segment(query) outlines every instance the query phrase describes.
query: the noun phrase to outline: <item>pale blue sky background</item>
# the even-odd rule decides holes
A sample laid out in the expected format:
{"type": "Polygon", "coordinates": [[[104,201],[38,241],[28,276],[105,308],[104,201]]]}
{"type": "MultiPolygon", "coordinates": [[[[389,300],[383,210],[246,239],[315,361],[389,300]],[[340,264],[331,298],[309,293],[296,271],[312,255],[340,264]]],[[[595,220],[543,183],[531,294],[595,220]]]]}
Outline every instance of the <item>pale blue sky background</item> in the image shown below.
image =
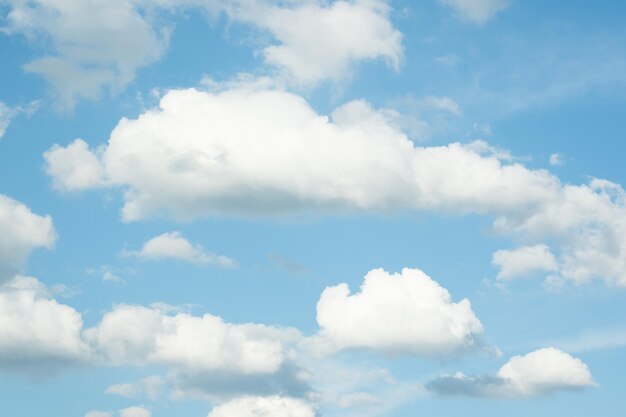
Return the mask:
{"type": "MultiPolygon", "coordinates": [[[[520,241],[491,231],[492,215],[453,215],[435,211],[329,214],[324,212],[271,218],[214,215],[183,222],[158,217],[124,224],[119,217],[124,194],[116,187],[74,193],[55,190],[44,168],[43,154],[54,144],[65,146],[80,137],[94,148],[105,144],[121,117],[134,118],[159,104],[152,91],[202,86],[203,76],[225,83],[239,73],[274,76],[258,51],[272,35],[243,22],[231,22],[223,14],[210,24],[197,8],[157,10],[156,25],[171,28],[170,43],[160,59],[139,68],[129,85],[93,98],[78,98],[73,108],[60,108],[54,88],[40,76],[24,71],[24,65],[50,50],[50,34],[28,36],[18,32],[0,32],[0,101],[15,112],[0,142],[0,193],[27,205],[34,213],[51,215],[59,238],[53,250],[38,249],[31,253],[22,272],[38,279],[51,290],[54,298],[81,313],[86,327],[96,326],[107,311],[120,304],[148,305],[158,302],[187,307],[195,314],[212,313],[233,324],[250,322],[298,328],[306,337],[317,333],[316,304],[324,288],[346,282],[355,293],[367,272],[377,267],[396,273],[404,267],[421,269],[450,292],[455,302],[467,297],[484,327],[484,342],[502,351],[502,357],[473,352],[434,359],[411,355],[388,355],[370,351],[343,351],[326,360],[367,369],[387,369],[398,382],[392,386],[380,381],[369,388],[394,405],[379,414],[392,417],[506,416],[621,416],[626,405],[623,392],[626,369],[626,289],[596,280],[578,285],[568,281],[559,293],[543,288],[544,272],[504,283],[497,281],[498,270],[491,262],[494,251],[515,248],[520,241]],[[416,386],[459,370],[468,375],[494,374],[510,357],[548,346],[557,347],[586,362],[597,386],[524,398],[478,398],[439,396],[417,389],[404,398],[393,398],[404,384],[416,386]],[[122,256],[123,249],[138,250],[149,238],[176,230],[192,243],[237,260],[238,267],[230,269],[171,260],[152,261],[122,256]],[[103,281],[107,271],[124,282],[103,281]],[[580,340],[593,340],[596,346],[586,346],[580,340]]],[[[404,130],[418,147],[479,140],[509,152],[528,168],[549,170],[564,183],[583,184],[592,176],[626,185],[624,116],[626,109],[626,5],[617,1],[508,1],[508,6],[481,24],[469,21],[437,0],[390,1],[389,21],[402,35],[404,56],[397,72],[380,59],[356,62],[345,79],[305,88],[287,87],[323,115],[351,100],[366,99],[375,108],[395,109],[409,121],[426,121],[430,127],[422,131],[404,130]],[[445,97],[459,105],[457,113],[424,107],[426,97],[445,97]],[[562,165],[550,165],[552,154],[559,154],[562,165]]],[[[167,388],[154,400],[141,395],[132,399],[104,392],[111,385],[136,381],[151,375],[168,375],[167,365],[69,365],[52,373],[0,370],[0,416],[15,417],[53,416],[82,417],[92,410],[111,412],[140,404],[157,417],[205,417],[219,401],[171,398],[167,388]]],[[[323,417],[360,415],[350,410],[323,404],[316,412],[323,417]]],[[[8,15],[18,2],[0,0],[0,28],[9,27],[8,15]]]]}

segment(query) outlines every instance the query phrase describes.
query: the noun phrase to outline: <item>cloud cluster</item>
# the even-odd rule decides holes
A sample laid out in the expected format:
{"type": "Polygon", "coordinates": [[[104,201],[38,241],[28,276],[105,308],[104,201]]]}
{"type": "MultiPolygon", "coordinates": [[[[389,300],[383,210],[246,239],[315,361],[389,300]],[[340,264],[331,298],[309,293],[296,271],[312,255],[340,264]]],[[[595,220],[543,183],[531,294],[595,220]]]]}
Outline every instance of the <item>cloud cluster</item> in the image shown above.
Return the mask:
{"type": "Polygon", "coordinates": [[[416,269],[405,269],[399,274],[389,274],[380,268],[369,272],[366,276],[359,292],[351,295],[347,284],[326,288],[322,294],[317,305],[317,320],[320,327],[319,344],[329,344],[331,349],[368,348],[390,353],[405,353],[429,356],[443,356],[477,346],[477,338],[482,332],[482,325],[471,308],[470,302],[466,299],[456,303],[452,302],[449,292],[421,271],[416,269]]]}
{"type": "Polygon", "coordinates": [[[199,245],[194,245],[184,238],[180,232],[172,232],[168,233],[164,233],[148,240],[139,251],[127,251],[123,252],[124,255],[135,256],[146,259],[156,260],[165,259],[174,259],[195,264],[210,264],[228,268],[236,265],[235,260],[223,255],[218,255],[208,252],[199,245]]]}
{"type": "MultiPolygon", "coordinates": [[[[126,87],[133,79],[137,70],[158,60],[166,50],[174,23],[172,16],[179,10],[194,9],[207,11],[213,16],[223,14],[231,21],[251,26],[269,35],[275,42],[260,48],[267,65],[275,68],[291,82],[311,86],[325,80],[339,80],[349,77],[353,63],[368,59],[384,59],[394,68],[398,68],[402,56],[401,35],[393,26],[389,18],[390,8],[384,0],[274,2],[263,0],[241,0],[226,2],[215,0],[160,0],[156,1],[134,0],[91,1],[75,0],[37,0],[30,2],[18,0],[6,0],[7,11],[3,33],[25,36],[30,42],[47,44],[50,52],[24,65],[25,71],[43,76],[56,91],[58,105],[63,108],[72,108],[79,99],[96,99],[106,91],[114,93],[126,87]]],[[[0,112],[0,133],[3,124],[0,112]]]]}
{"type": "Polygon", "coordinates": [[[610,285],[626,286],[626,197],[620,185],[594,178],[587,184],[569,186],[547,171],[529,169],[504,152],[481,142],[424,147],[417,146],[390,121],[388,113],[373,109],[366,101],[356,100],[340,106],[329,116],[318,114],[299,96],[283,91],[242,84],[214,92],[204,92],[193,89],[169,91],[161,100],[160,108],[148,111],[133,120],[123,118],[112,132],[108,144],[95,153],[78,140],[65,147],[56,146],[46,153],[46,167],[58,189],[84,189],[73,173],[80,171],[101,173],[101,177],[87,181],[96,187],[105,184],[126,189],[121,217],[128,222],[159,215],[182,220],[211,215],[266,216],[313,212],[383,212],[409,210],[429,210],[454,214],[478,213],[493,216],[495,231],[528,242],[526,249],[496,255],[495,262],[518,262],[510,276],[541,269],[579,283],[599,277],[610,285]],[[554,242],[551,258],[545,248],[547,238],[554,242]],[[80,148],[80,157],[70,157],[75,150],[80,148]]]}
{"type": "Polygon", "coordinates": [[[20,271],[28,255],[33,249],[41,247],[50,249],[54,246],[57,236],[50,216],[42,216],[35,214],[25,205],[0,193],[0,284],[10,279],[20,271]]]}
{"type": "Polygon", "coordinates": [[[581,360],[555,348],[543,348],[524,355],[514,357],[502,366],[496,374],[470,377],[461,373],[443,376],[429,383],[428,387],[433,392],[440,395],[456,395],[498,397],[525,397],[547,395],[558,391],[571,390],[578,390],[595,385],[588,368],[581,360]]]}

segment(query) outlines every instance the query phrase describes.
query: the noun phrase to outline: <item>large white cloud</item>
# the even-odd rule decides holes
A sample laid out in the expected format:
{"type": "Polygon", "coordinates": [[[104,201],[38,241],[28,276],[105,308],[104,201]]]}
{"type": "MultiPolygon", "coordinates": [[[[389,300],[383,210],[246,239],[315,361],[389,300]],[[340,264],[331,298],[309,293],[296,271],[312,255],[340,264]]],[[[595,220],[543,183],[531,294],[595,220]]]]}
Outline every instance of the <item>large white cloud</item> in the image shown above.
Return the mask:
{"type": "Polygon", "coordinates": [[[369,348],[391,353],[407,353],[431,356],[440,356],[454,353],[460,350],[478,346],[477,338],[482,332],[482,325],[471,308],[470,302],[466,299],[456,303],[452,302],[449,292],[421,271],[416,269],[404,269],[401,274],[389,274],[380,268],[369,272],[366,276],[359,292],[351,295],[347,284],[326,288],[319,299],[317,306],[317,320],[320,327],[319,343],[328,343],[330,349],[361,348],[369,348]]]}
{"type": "Polygon", "coordinates": [[[57,238],[55,230],[50,216],[42,216],[35,214],[25,205],[4,195],[0,194],[0,284],[4,281],[10,279],[21,270],[28,254],[34,249],[39,247],[52,248],[57,238]]]}
{"type": "Polygon", "coordinates": [[[315,417],[315,411],[313,407],[303,400],[286,397],[272,396],[270,397],[243,397],[235,399],[215,407],[208,415],[208,417],[315,417]]]}
{"type": "MultiPolygon", "coordinates": [[[[459,144],[437,147],[417,147],[380,112],[375,111],[365,101],[354,101],[337,108],[330,117],[318,114],[299,96],[284,91],[260,90],[243,86],[216,93],[201,92],[193,89],[171,91],[161,99],[160,109],[147,112],[135,120],[122,119],[114,130],[102,156],[104,182],[127,187],[123,216],[128,222],[157,214],[185,218],[214,214],[269,214],[313,210],[363,210],[440,209],[467,212],[515,212],[534,207],[550,199],[559,188],[558,180],[544,171],[531,171],[518,164],[504,163],[485,143],[459,144]]],[[[66,183],[63,172],[49,159],[49,170],[57,183],[66,183]]],[[[55,153],[69,148],[53,147],[55,153]]]]}
{"type": "Polygon", "coordinates": [[[139,251],[127,251],[122,253],[131,256],[137,256],[141,258],[157,260],[162,259],[175,259],[196,264],[212,264],[224,267],[232,267],[236,265],[235,261],[227,256],[214,254],[207,251],[199,245],[193,245],[178,232],[172,232],[168,233],[164,233],[148,240],[139,251]]]}
{"type": "Polygon", "coordinates": [[[79,312],[50,298],[44,286],[34,278],[19,276],[0,286],[0,367],[12,370],[45,373],[55,370],[59,366],[80,364],[90,361],[90,349],[81,337],[83,322],[79,312]]]}
{"type": "Polygon", "coordinates": [[[505,397],[524,397],[546,395],[557,391],[578,390],[595,385],[587,365],[579,359],[555,348],[544,348],[529,353],[525,355],[515,356],[502,366],[496,374],[470,377],[460,373],[453,375],[447,375],[430,382],[429,387],[433,392],[443,395],[459,395],[505,397]]]}
{"type": "Polygon", "coordinates": [[[496,231],[524,240],[528,247],[542,245],[550,238],[558,269],[555,274],[579,282],[601,277],[610,285],[626,286],[626,199],[620,186],[604,180],[595,179],[584,185],[567,185],[545,170],[533,170],[513,161],[510,155],[481,142],[425,147],[416,146],[389,120],[387,112],[374,110],[364,101],[352,101],[336,109],[330,117],[318,114],[300,97],[292,93],[244,84],[209,93],[192,89],[170,91],[162,98],[159,109],[150,110],[134,120],[122,119],[116,127],[98,159],[62,157],[65,166],[59,167],[50,154],[71,154],[70,150],[79,147],[88,152],[79,141],[64,147],[55,146],[48,154],[48,170],[56,184],[79,183],[72,174],[88,159],[102,165],[88,172],[102,172],[102,177],[88,182],[126,188],[123,220],[130,221],[156,216],[184,219],[210,215],[269,216],[307,212],[367,211],[372,213],[407,210],[431,210],[455,214],[480,213],[494,216],[496,231]]]}
{"type": "Polygon", "coordinates": [[[472,23],[483,24],[493,17],[499,12],[507,8],[509,1],[507,0],[440,0],[441,3],[453,8],[459,17],[472,23]]]}

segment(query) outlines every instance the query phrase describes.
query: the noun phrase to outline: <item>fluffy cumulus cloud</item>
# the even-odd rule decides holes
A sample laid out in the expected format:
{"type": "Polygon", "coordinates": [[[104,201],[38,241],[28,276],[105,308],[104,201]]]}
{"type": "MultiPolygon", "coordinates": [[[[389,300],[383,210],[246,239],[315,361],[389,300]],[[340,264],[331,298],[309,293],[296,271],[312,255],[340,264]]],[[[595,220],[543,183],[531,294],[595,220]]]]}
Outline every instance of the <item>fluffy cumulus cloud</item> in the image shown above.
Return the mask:
{"type": "Polygon", "coordinates": [[[577,358],[555,348],[543,348],[524,355],[514,357],[502,366],[496,374],[473,377],[467,376],[461,373],[441,377],[429,383],[430,390],[441,395],[459,395],[501,397],[525,397],[545,395],[564,390],[578,390],[595,385],[587,365],[577,358]]]}
{"type": "MultiPolygon", "coordinates": [[[[483,143],[459,144],[437,147],[417,147],[382,114],[363,101],[350,102],[336,109],[330,117],[318,114],[299,96],[284,91],[262,90],[242,86],[215,93],[202,92],[192,89],[171,91],[162,98],[160,109],[148,111],[136,120],[122,119],[112,133],[100,159],[106,179],[110,185],[127,187],[122,215],[129,222],[158,214],[183,219],[212,214],[256,215],[314,210],[359,210],[440,209],[467,212],[519,211],[542,204],[558,190],[558,180],[544,171],[531,171],[518,164],[504,163],[496,152],[483,143]]],[[[49,160],[54,182],[64,183],[64,173],[49,160]]],[[[68,148],[53,147],[58,152],[68,148]]]]}
{"type": "Polygon", "coordinates": [[[303,400],[286,397],[274,396],[268,397],[241,397],[222,404],[214,408],[208,415],[208,417],[315,417],[315,411],[313,407],[303,400]]]}
{"type": "Polygon", "coordinates": [[[104,180],[104,176],[99,159],[96,153],[89,149],[89,145],[81,139],[77,139],[66,147],[54,146],[48,151],[44,153],[45,166],[45,170],[48,175],[54,179],[53,185],[57,190],[64,191],[77,191],[95,188],[105,185],[104,180]]]}
{"type": "Polygon", "coordinates": [[[56,233],[50,216],[42,216],[35,214],[25,205],[4,195],[0,194],[0,283],[10,279],[20,271],[29,253],[37,247],[52,248],[56,240],[56,233]]]}
{"type": "MultiPolygon", "coordinates": [[[[55,184],[105,184],[126,189],[122,215],[124,220],[132,221],[154,216],[187,219],[210,215],[269,216],[292,213],[313,212],[427,210],[460,214],[475,213],[495,216],[495,231],[528,241],[530,247],[544,244],[546,239],[554,239],[553,251],[559,266],[557,275],[579,283],[600,277],[610,285],[626,286],[626,195],[619,185],[597,178],[584,185],[563,185],[557,177],[544,170],[532,170],[515,161],[508,153],[491,147],[485,142],[424,147],[417,146],[389,120],[388,115],[359,100],[340,106],[328,117],[317,113],[299,96],[283,91],[244,84],[212,92],[192,90],[171,90],[161,99],[160,108],[148,111],[136,119],[122,119],[112,133],[107,145],[95,154],[77,140],[66,147],[55,146],[47,154],[47,169],[55,184]],[[85,162],[99,167],[84,171],[98,173],[95,180],[77,180],[74,175],[85,162]]],[[[553,269],[544,258],[541,268],[553,269]]],[[[65,189],[85,187],[66,185],[65,189]]]]}
{"type": "Polygon", "coordinates": [[[472,310],[470,302],[466,299],[454,304],[448,291],[421,271],[414,269],[405,269],[399,274],[389,274],[380,268],[369,272],[366,276],[359,292],[351,295],[347,284],[326,288],[319,299],[317,306],[317,318],[320,328],[318,344],[327,344],[329,349],[368,348],[390,353],[407,353],[431,356],[437,356],[449,354],[478,345],[476,337],[482,333],[482,325],[472,310]]]}
{"type": "Polygon", "coordinates": [[[547,246],[542,243],[537,245],[517,248],[513,250],[500,250],[494,253],[492,257],[492,263],[500,268],[497,279],[507,280],[531,274],[537,272],[553,272],[558,270],[558,265],[555,257],[547,246]]]}
{"type": "Polygon", "coordinates": [[[128,251],[123,253],[126,255],[155,260],[164,259],[174,259],[196,264],[212,264],[224,267],[232,267],[237,264],[234,260],[226,256],[213,254],[207,251],[199,245],[193,245],[178,232],[172,232],[159,235],[147,241],[139,251],[128,251]]]}
{"type": "Polygon", "coordinates": [[[443,4],[452,7],[457,15],[462,19],[477,24],[483,24],[493,17],[499,12],[507,8],[509,1],[507,0],[439,0],[443,4]]]}
{"type": "Polygon", "coordinates": [[[0,368],[38,373],[48,373],[61,366],[81,364],[90,360],[90,350],[81,335],[83,324],[80,313],[68,306],[51,299],[45,288],[37,279],[19,276],[0,286],[0,368]]]}

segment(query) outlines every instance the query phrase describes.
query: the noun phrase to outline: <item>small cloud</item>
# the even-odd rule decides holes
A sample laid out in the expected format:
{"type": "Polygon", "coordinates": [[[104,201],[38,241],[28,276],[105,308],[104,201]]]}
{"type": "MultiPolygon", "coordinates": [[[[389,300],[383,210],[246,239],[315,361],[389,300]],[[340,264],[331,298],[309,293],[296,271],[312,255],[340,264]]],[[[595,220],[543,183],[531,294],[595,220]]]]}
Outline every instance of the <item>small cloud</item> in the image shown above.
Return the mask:
{"type": "Polygon", "coordinates": [[[105,392],[108,394],[116,394],[128,398],[132,398],[141,396],[145,396],[152,400],[156,399],[159,395],[164,384],[163,378],[159,376],[151,376],[142,379],[142,380],[132,383],[127,383],[112,385],[106,388],[105,392]]]}
{"type": "Polygon", "coordinates": [[[275,265],[293,275],[301,275],[309,271],[305,265],[301,263],[284,257],[279,254],[275,253],[271,253],[266,256],[275,265]]]}
{"type": "Polygon", "coordinates": [[[563,157],[561,154],[557,153],[552,153],[549,158],[549,162],[551,166],[560,166],[564,165],[564,162],[563,157]]]}
{"type": "Polygon", "coordinates": [[[122,256],[132,256],[140,258],[152,260],[173,259],[199,265],[207,264],[214,265],[226,268],[232,268],[237,265],[236,261],[229,257],[208,252],[201,245],[194,245],[184,238],[180,232],[175,231],[168,233],[164,233],[153,238],[147,241],[139,251],[132,251],[122,250],[122,256]]]}
{"type": "Polygon", "coordinates": [[[508,0],[440,0],[441,3],[454,9],[455,14],[462,20],[475,24],[482,25],[492,18],[498,13],[504,10],[508,7],[508,0]]]}
{"type": "Polygon", "coordinates": [[[454,55],[444,55],[440,56],[433,57],[433,61],[438,64],[439,64],[446,66],[453,66],[457,64],[458,62],[458,57],[454,55]]]}
{"type": "Polygon", "coordinates": [[[453,375],[444,375],[428,383],[427,388],[433,393],[444,396],[500,397],[515,398],[532,397],[548,395],[558,391],[566,391],[579,390],[596,385],[593,381],[587,365],[580,360],[558,349],[552,347],[536,350],[525,355],[515,356],[502,366],[496,374],[473,376],[468,376],[460,372],[453,375]]]}

